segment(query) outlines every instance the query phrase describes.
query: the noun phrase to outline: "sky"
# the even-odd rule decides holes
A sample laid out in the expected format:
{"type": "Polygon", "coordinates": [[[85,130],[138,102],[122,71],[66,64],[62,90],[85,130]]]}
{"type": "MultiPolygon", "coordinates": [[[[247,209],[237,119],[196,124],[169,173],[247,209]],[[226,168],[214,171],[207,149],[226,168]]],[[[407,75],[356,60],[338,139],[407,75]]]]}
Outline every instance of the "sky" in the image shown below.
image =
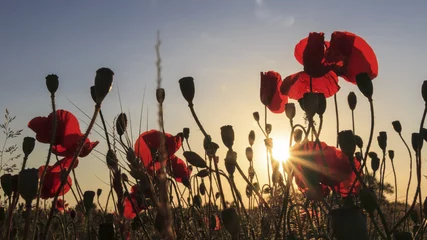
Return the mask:
{"type": "MultiPolygon", "coordinates": [[[[409,172],[409,162],[407,152],[391,124],[393,120],[400,120],[403,126],[403,135],[409,142],[411,133],[418,130],[424,104],[420,91],[423,80],[427,79],[425,67],[426,46],[427,2],[420,0],[406,2],[398,0],[346,1],[216,0],[208,1],[198,0],[164,1],[160,0],[120,1],[25,1],[1,0],[0,8],[0,110],[8,109],[17,118],[11,127],[23,130],[23,136],[35,136],[27,126],[28,121],[37,116],[46,116],[51,112],[49,94],[45,86],[45,76],[52,73],[59,75],[60,85],[57,94],[57,108],[70,110],[80,119],[83,132],[90,120],[70,102],[75,104],[84,112],[91,115],[94,106],[89,93],[97,68],[109,66],[115,73],[114,87],[103,103],[103,112],[108,123],[112,126],[114,117],[121,113],[120,98],[123,111],[130,114],[133,140],[138,134],[141,106],[145,89],[142,130],[159,128],[157,121],[155,49],[157,31],[160,31],[161,47],[162,86],[167,91],[164,110],[166,131],[175,134],[188,126],[191,130],[190,142],[193,149],[202,155],[202,137],[179,90],[178,79],[187,76],[194,77],[196,86],[195,109],[206,130],[221,147],[219,154],[221,161],[225,156],[225,147],[221,144],[220,127],[228,124],[233,126],[236,134],[235,146],[242,169],[248,169],[248,164],[243,151],[248,146],[247,135],[250,130],[255,130],[257,137],[254,149],[255,155],[254,166],[263,184],[267,182],[265,152],[260,132],[252,117],[252,112],[264,110],[259,98],[260,71],[273,70],[279,72],[284,77],[303,69],[293,56],[294,46],[310,32],[324,32],[327,40],[333,31],[350,31],[364,38],[376,52],[379,64],[379,76],[374,80],[375,130],[372,150],[379,151],[376,137],[379,131],[388,131],[388,147],[396,152],[395,162],[397,170],[399,200],[403,200],[409,172]]],[[[80,160],[77,174],[83,191],[104,188],[104,200],[107,194],[108,169],[103,161],[107,143],[94,130],[89,138],[101,142],[92,155],[80,160]]],[[[349,91],[355,91],[358,98],[356,112],[356,132],[367,142],[369,131],[369,109],[367,101],[354,85],[340,79],[341,90],[337,93],[340,116],[340,126],[342,130],[351,128],[351,113],[347,106],[346,98],[349,91]]],[[[287,149],[290,127],[285,115],[268,113],[268,120],[273,126],[272,136],[276,146],[287,149]]],[[[328,99],[328,105],[321,140],[331,145],[335,144],[335,116],[332,99],[328,99]]],[[[45,162],[47,145],[38,143],[28,162],[28,167],[39,167],[45,162]]],[[[242,192],[246,186],[239,175],[235,179],[242,192]]],[[[299,107],[296,122],[304,123],[299,107]]],[[[391,173],[385,181],[394,182],[391,173]]],[[[21,139],[16,139],[10,143],[21,144],[21,139]]],[[[386,174],[392,172],[388,166],[386,174]]],[[[423,189],[427,189],[424,178],[423,189]]],[[[74,202],[70,194],[69,201],[74,202]]]]}

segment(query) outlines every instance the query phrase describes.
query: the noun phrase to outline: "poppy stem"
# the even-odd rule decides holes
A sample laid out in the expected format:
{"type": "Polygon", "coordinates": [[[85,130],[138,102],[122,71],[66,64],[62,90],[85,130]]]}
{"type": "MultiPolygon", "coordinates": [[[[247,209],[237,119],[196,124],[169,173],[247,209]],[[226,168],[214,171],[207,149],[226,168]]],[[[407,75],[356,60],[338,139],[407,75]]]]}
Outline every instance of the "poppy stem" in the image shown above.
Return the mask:
{"type": "MultiPolygon", "coordinates": [[[[146,239],[150,239],[150,237],[147,232],[137,210],[132,199],[130,195],[127,187],[124,180],[122,178],[122,182],[125,192],[125,194],[130,202],[132,207],[132,210],[135,212],[136,216],[137,219],[143,230],[144,235],[148,238],[146,239]]],[[[99,201],[99,198],[98,199],[99,201]]]]}
{"type": "Polygon", "coordinates": [[[310,92],[313,92],[312,77],[311,74],[310,77],[310,92]]]}
{"type": "MultiPolygon", "coordinates": [[[[401,133],[399,133],[399,135],[401,139],[406,147],[408,151],[410,162],[410,169],[408,183],[406,193],[405,208],[405,212],[407,211],[408,205],[409,190],[411,183],[412,178],[413,160],[412,154],[410,149],[407,143],[403,137],[401,133]]],[[[406,221],[405,224],[406,226],[406,221]]]]}
{"type": "Polygon", "coordinates": [[[105,122],[101,108],[99,112],[99,113],[103,127],[105,133],[107,144],[108,149],[111,150],[111,145],[109,140],[109,136],[105,122]]]}
{"type": "MultiPolygon", "coordinates": [[[[51,95],[52,115],[53,120],[52,124],[51,137],[48,152],[47,158],[42,174],[40,178],[40,182],[37,195],[35,213],[35,218],[34,223],[38,223],[39,207],[40,199],[42,187],[43,187],[44,178],[46,174],[48,166],[49,165],[52,151],[53,144],[54,144],[56,139],[57,121],[57,117],[55,101],[55,95],[53,92],[51,95]]],[[[36,232],[36,228],[35,228],[32,239],[33,238],[34,239],[36,232]]],[[[73,160],[73,165],[69,165],[74,167],[74,162],[73,160]]],[[[47,231],[45,235],[46,236],[47,235],[47,231]]],[[[57,200],[55,199],[54,203],[57,200]]]]}
{"type": "Polygon", "coordinates": [[[392,225],[396,224],[395,223],[397,208],[397,190],[398,192],[397,184],[397,180],[395,168],[394,163],[394,162],[391,158],[391,163],[394,177],[395,189],[395,199],[394,206],[393,217],[393,221],[392,225]]]}
{"type": "MultiPolygon", "coordinates": [[[[334,98],[335,111],[336,121],[336,137],[337,135],[338,136],[339,132],[339,113],[338,108],[337,97],[335,93],[334,98]]],[[[338,148],[338,137],[337,138],[336,143],[336,148],[338,148]]]]}

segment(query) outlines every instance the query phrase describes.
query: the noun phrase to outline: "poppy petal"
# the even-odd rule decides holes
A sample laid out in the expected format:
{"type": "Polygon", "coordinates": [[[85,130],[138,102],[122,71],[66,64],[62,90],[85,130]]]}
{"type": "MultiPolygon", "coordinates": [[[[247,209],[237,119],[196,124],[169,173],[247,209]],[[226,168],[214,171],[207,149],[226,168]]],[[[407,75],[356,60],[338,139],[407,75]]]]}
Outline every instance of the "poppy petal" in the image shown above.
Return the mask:
{"type": "Polygon", "coordinates": [[[36,133],[36,140],[42,143],[50,143],[51,134],[51,130],[52,126],[49,127],[49,122],[48,118],[44,117],[35,117],[28,123],[28,127],[36,133]]]}
{"type": "MultiPolygon", "coordinates": [[[[73,158],[74,157],[66,157],[61,160],[55,163],[50,170],[50,172],[62,172],[60,171],[64,169],[67,170],[70,168],[73,158]]],[[[76,168],[78,165],[79,161],[77,158],[76,160],[73,168],[76,168]]]]}

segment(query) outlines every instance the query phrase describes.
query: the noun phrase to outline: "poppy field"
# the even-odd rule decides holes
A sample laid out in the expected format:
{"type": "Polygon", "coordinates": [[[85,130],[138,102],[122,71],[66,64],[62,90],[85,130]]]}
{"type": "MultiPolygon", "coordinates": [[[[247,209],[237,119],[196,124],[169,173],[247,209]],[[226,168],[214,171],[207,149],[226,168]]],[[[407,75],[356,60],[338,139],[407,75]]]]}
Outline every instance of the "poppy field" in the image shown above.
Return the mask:
{"type": "Polygon", "coordinates": [[[103,117],[104,99],[108,98],[114,82],[114,68],[101,68],[96,71],[93,86],[89,86],[94,108],[86,129],[82,129],[79,120],[71,110],[56,109],[56,93],[61,84],[57,75],[52,74],[45,76],[47,90],[50,95],[51,107],[49,116],[34,116],[25,127],[34,132],[32,136],[21,136],[21,130],[13,131],[9,125],[15,118],[6,110],[5,121],[0,127],[6,136],[1,155],[1,189],[3,193],[0,208],[1,239],[274,239],[365,240],[378,239],[397,240],[426,239],[427,198],[422,195],[422,147],[427,138],[427,130],[424,126],[427,110],[427,80],[419,84],[419,101],[426,102],[421,119],[414,123],[419,131],[410,134],[404,131],[399,120],[390,119],[394,132],[378,131],[375,124],[374,84],[379,72],[377,56],[367,41],[354,33],[335,31],[328,40],[323,33],[313,32],[295,45],[294,57],[301,65],[301,71],[283,77],[276,71],[261,72],[259,80],[259,98],[264,110],[252,113],[255,129],[248,129],[245,136],[236,136],[232,125],[225,125],[218,129],[207,129],[197,114],[195,97],[198,81],[189,75],[175,80],[188,106],[187,113],[192,116],[197,129],[187,128],[188,123],[182,122],[182,132],[172,133],[165,129],[164,107],[167,91],[161,87],[160,44],[156,45],[157,59],[156,105],[159,128],[139,132],[136,140],[131,141],[128,115],[122,111],[112,120],[103,117]],[[103,161],[109,171],[108,188],[81,189],[75,170],[79,167],[79,161],[90,156],[102,144],[107,146],[103,161]],[[271,135],[274,130],[267,116],[280,114],[290,127],[289,137],[289,159],[282,161],[274,158],[273,150],[278,147],[271,135]],[[345,93],[352,120],[350,129],[340,129],[336,93],[346,84],[356,85],[362,96],[358,98],[355,92],[345,93]],[[395,152],[387,146],[388,138],[395,138],[400,141],[400,150],[406,154],[407,169],[395,169],[395,152]],[[45,163],[37,168],[27,168],[27,163],[37,145],[48,145],[45,163]],[[369,136],[358,136],[355,114],[359,102],[366,102],[370,109],[361,109],[359,117],[369,119],[369,136]],[[326,130],[323,122],[328,98],[333,99],[335,106],[327,106],[335,111],[336,128],[326,130]],[[396,171],[405,171],[409,176],[406,189],[397,189],[396,171]],[[262,142],[265,147],[264,159],[258,159],[253,148],[255,142],[262,142]],[[105,142],[91,141],[89,136],[97,125],[105,142]],[[203,143],[190,142],[191,133],[200,131],[204,137],[203,143]],[[246,149],[237,149],[234,143],[236,138],[248,140],[246,149]],[[267,168],[267,176],[259,177],[259,161],[267,168]],[[12,138],[22,140],[22,146],[5,144],[12,138]],[[325,134],[335,136],[336,142],[324,142],[325,134]],[[213,139],[209,133],[220,130],[221,139],[213,139]],[[385,182],[386,172],[393,172],[393,182],[385,182]],[[204,152],[191,151],[197,143],[203,146],[204,152]],[[219,148],[227,150],[225,156],[217,152],[219,148]],[[242,161],[248,162],[249,168],[242,169],[242,161]],[[296,118],[297,111],[303,113],[304,118],[296,118]],[[236,184],[236,179],[242,179],[245,185],[236,184]],[[100,201],[100,195],[108,196],[106,201],[100,201]],[[415,194],[409,194],[409,188],[415,189],[415,194]],[[14,165],[5,160],[8,156],[14,165]],[[113,127],[106,126],[113,121],[113,127]]]}

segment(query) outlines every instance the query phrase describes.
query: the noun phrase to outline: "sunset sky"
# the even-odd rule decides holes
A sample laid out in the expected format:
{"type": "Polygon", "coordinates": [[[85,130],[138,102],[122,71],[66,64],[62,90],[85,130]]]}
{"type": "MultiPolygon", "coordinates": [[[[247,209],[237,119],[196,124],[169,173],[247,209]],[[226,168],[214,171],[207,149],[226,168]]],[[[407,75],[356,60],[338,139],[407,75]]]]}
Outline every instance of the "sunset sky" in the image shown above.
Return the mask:
{"type": "MultiPolygon", "coordinates": [[[[60,77],[60,86],[57,95],[57,108],[70,110],[81,120],[81,127],[83,132],[89,119],[66,100],[69,99],[90,115],[94,105],[89,93],[97,68],[109,66],[115,73],[114,87],[103,104],[104,115],[111,126],[120,109],[118,92],[120,92],[123,110],[131,115],[133,138],[137,138],[142,95],[147,88],[143,118],[143,130],[146,129],[148,112],[148,129],[158,129],[155,94],[156,82],[155,54],[156,32],[160,30],[163,86],[166,91],[165,110],[165,131],[175,134],[189,126],[191,130],[190,141],[193,149],[202,155],[202,137],[179,90],[178,80],[185,76],[193,76],[196,84],[195,109],[208,132],[221,147],[219,153],[221,166],[226,153],[220,137],[220,127],[227,124],[233,125],[236,135],[235,148],[238,153],[238,160],[245,172],[248,164],[243,151],[248,146],[247,137],[250,130],[255,130],[257,137],[254,149],[256,170],[263,184],[267,182],[265,152],[260,132],[252,117],[252,112],[264,110],[259,97],[260,71],[276,70],[284,77],[303,69],[293,56],[295,44],[311,32],[325,32],[326,40],[336,30],[353,32],[363,37],[376,52],[379,64],[379,75],[374,81],[375,127],[373,150],[379,150],[376,138],[379,131],[388,131],[388,147],[396,152],[395,162],[398,172],[399,201],[404,199],[409,169],[409,161],[406,149],[392,128],[391,121],[398,120],[402,121],[404,137],[410,142],[410,134],[418,129],[424,105],[420,92],[422,81],[427,79],[426,61],[427,17],[427,4],[424,0],[342,1],[223,0],[202,1],[198,0],[167,1],[157,0],[120,1],[4,1],[0,1],[0,110],[7,108],[17,118],[12,127],[24,129],[23,136],[35,136],[27,126],[28,121],[35,116],[46,116],[51,112],[49,94],[45,86],[45,75],[55,73],[60,77]]],[[[367,102],[355,86],[340,79],[341,89],[338,93],[341,129],[351,129],[351,117],[346,100],[349,91],[355,91],[358,97],[356,133],[364,139],[366,145],[369,132],[369,110],[367,102]]],[[[108,170],[105,164],[92,155],[80,160],[77,172],[83,191],[107,187],[100,179],[108,183],[108,170]]],[[[268,114],[269,122],[274,125],[272,136],[278,148],[287,148],[290,127],[285,115],[268,114]]],[[[321,140],[335,146],[335,116],[332,97],[329,101],[321,140]]],[[[47,146],[38,143],[28,163],[29,167],[38,167],[45,163],[47,146]]],[[[102,141],[96,149],[105,154],[107,144],[96,132],[92,132],[89,139],[102,141]]],[[[301,110],[297,107],[297,122],[304,124],[301,110]]],[[[235,176],[242,193],[245,186],[240,176],[235,176]]],[[[392,173],[385,180],[393,183],[392,173]]],[[[13,143],[21,144],[21,137],[13,143]]],[[[100,153],[92,152],[103,160],[100,153]]],[[[69,202],[74,201],[69,193],[69,202]]],[[[387,167],[386,175],[392,171],[387,167]]],[[[423,190],[427,189],[424,179],[423,190]]]]}

